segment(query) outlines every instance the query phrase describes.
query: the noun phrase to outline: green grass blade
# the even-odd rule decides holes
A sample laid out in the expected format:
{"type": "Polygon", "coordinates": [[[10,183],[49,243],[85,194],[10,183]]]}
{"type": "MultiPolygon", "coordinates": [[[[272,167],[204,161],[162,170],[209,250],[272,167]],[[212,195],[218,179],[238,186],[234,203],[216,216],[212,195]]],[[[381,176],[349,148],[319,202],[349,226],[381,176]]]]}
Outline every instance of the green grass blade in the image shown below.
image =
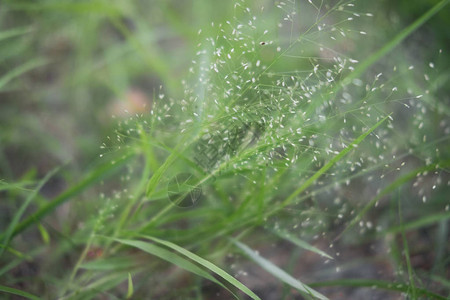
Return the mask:
{"type": "Polygon", "coordinates": [[[207,279],[227,289],[224,285],[212,276],[210,274],[193,263],[183,258],[176,254],[165,249],[155,245],[152,243],[136,240],[116,239],[112,239],[124,245],[131,246],[158,257],[187,271],[207,279]]]}
{"type": "Polygon", "coordinates": [[[26,292],[16,289],[1,285],[0,286],[0,292],[17,295],[23,297],[27,299],[37,300],[41,299],[40,298],[27,292],[26,292]]]}
{"type": "Polygon", "coordinates": [[[406,262],[409,280],[409,291],[413,300],[417,299],[416,288],[414,280],[414,271],[412,267],[409,248],[404,228],[403,227],[402,207],[401,204],[400,190],[399,188],[397,193],[398,209],[398,216],[401,230],[401,234],[403,246],[403,254],[405,258],[406,262]]]}
{"type": "Polygon", "coordinates": [[[134,291],[133,285],[132,278],[130,273],[128,273],[128,289],[126,297],[126,299],[131,299],[133,295],[134,291]]]}
{"type": "Polygon", "coordinates": [[[250,258],[254,261],[260,266],[268,272],[285,283],[291,286],[299,291],[303,294],[314,297],[318,299],[322,299],[324,300],[328,299],[327,297],[314,290],[293,277],[269,261],[260,256],[254,251],[247,246],[234,239],[233,243],[239,248],[250,258]]]}
{"type": "Polygon", "coordinates": [[[229,274],[220,268],[210,262],[187,250],[173,243],[152,237],[146,236],[142,236],[153,241],[161,244],[176,251],[208,269],[216,274],[249,296],[253,299],[261,299],[244,285],[229,274]]]}
{"type": "Polygon", "coordinates": [[[41,223],[38,223],[38,228],[41,235],[41,237],[44,243],[48,245],[50,242],[50,236],[48,232],[45,228],[41,223]]]}
{"type": "Polygon", "coordinates": [[[105,271],[120,270],[129,269],[137,266],[136,262],[130,258],[123,257],[119,257],[115,258],[113,257],[111,258],[99,259],[92,261],[87,262],[80,265],[80,269],[101,271],[105,271]]]}
{"type": "Polygon", "coordinates": [[[15,231],[16,227],[20,220],[26,209],[36,196],[41,189],[45,184],[54,174],[58,172],[60,168],[58,167],[49,172],[38,184],[31,194],[28,195],[28,196],[17,212],[15,214],[6,231],[5,235],[3,239],[3,244],[5,247],[0,252],[0,256],[2,255],[4,250],[8,247],[9,243],[13,236],[13,232],[15,231]]]}
{"type": "MultiPolygon", "coordinates": [[[[340,280],[326,281],[314,283],[311,283],[310,286],[315,287],[329,287],[336,286],[341,288],[346,286],[351,287],[359,287],[376,288],[385,290],[396,291],[404,293],[408,293],[409,285],[401,283],[389,282],[380,280],[364,279],[342,279],[340,280]]],[[[418,295],[426,296],[426,299],[432,299],[445,300],[449,298],[436,294],[424,289],[418,288],[417,287],[416,291],[418,295]]]]}
{"type": "Polygon", "coordinates": [[[23,258],[28,260],[32,260],[32,257],[27,254],[25,254],[9,246],[6,247],[5,245],[1,244],[0,245],[0,249],[1,247],[2,251],[6,251],[5,250],[9,252],[13,255],[19,258],[23,258]]]}
{"type": "Polygon", "coordinates": [[[99,166],[88,174],[79,182],[65,191],[61,194],[53,199],[47,204],[18,225],[11,236],[13,237],[22,232],[33,224],[37,222],[45,216],[52,212],[57,207],[66,201],[77,195],[93,184],[105,178],[115,172],[134,156],[133,153],[129,153],[114,161],[115,163],[108,162],[99,166]]]}
{"type": "Polygon", "coordinates": [[[403,230],[406,232],[415,229],[430,225],[438,222],[443,221],[450,219],[450,212],[445,212],[443,213],[430,215],[402,225],[396,226],[391,227],[380,233],[380,235],[384,235],[388,233],[396,234],[401,232],[403,230]]]}
{"type": "Polygon", "coordinates": [[[272,230],[274,231],[270,231],[279,237],[284,239],[303,249],[313,252],[319,255],[330,259],[334,259],[334,258],[323,251],[298,238],[295,237],[284,231],[278,230],[272,230]]]}
{"type": "Polygon", "coordinates": [[[16,28],[0,32],[0,41],[13,37],[18,36],[31,32],[31,27],[23,27],[19,28],[16,28]]]}
{"type": "Polygon", "coordinates": [[[41,58],[36,58],[38,59],[33,59],[15,68],[7,73],[2,77],[0,79],[0,90],[13,79],[29,71],[44,65],[48,63],[47,60],[45,60],[41,58]]]}
{"type": "Polygon", "coordinates": [[[339,161],[359,144],[371,133],[385,121],[389,117],[385,117],[378,122],[368,130],[361,135],[345,148],[341,151],[335,156],[326,164],[309,178],[296,190],[284,201],[282,203],[281,208],[285,207],[293,201],[298,195],[304,191],[329,169],[335,164],[339,161]]]}

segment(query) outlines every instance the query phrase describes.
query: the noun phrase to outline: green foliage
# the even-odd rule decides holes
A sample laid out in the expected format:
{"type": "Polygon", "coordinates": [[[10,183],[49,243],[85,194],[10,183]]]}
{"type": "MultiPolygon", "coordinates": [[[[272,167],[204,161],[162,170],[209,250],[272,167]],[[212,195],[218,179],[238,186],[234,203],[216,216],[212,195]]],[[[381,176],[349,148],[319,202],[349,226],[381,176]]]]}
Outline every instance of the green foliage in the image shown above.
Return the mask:
{"type": "Polygon", "coordinates": [[[436,1],[406,23],[378,17],[382,12],[368,2],[307,0],[269,1],[218,1],[58,1],[48,0],[37,3],[26,1],[4,1],[0,14],[0,91],[2,99],[0,138],[0,276],[5,300],[17,295],[26,298],[95,299],[100,297],[126,299],[282,299],[301,297],[308,299],[333,299],[334,286],[349,299],[357,292],[382,296],[404,294],[413,299],[443,299],[450,295],[447,277],[448,258],[450,126],[447,88],[446,49],[420,47],[414,40],[424,38],[424,26],[446,14],[448,0],[436,1]]]}

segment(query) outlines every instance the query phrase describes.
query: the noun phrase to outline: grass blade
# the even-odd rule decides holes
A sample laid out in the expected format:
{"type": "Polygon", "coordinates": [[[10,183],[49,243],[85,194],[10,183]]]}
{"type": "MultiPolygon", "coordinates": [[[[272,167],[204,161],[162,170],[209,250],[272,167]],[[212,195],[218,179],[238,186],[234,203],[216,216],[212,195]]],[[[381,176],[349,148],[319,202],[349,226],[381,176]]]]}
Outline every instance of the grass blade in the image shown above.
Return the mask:
{"type": "Polygon", "coordinates": [[[292,202],[297,196],[305,190],[311,185],[322,175],[335,164],[339,161],[359,144],[371,133],[385,121],[389,117],[385,117],[378,122],[368,130],[361,135],[345,148],[341,151],[335,156],[326,164],[315,173],[309,178],[283,202],[280,206],[281,209],[286,206],[292,202]]]}
{"type": "Polygon", "coordinates": [[[13,37],[23,35],[31,32],[32,31],[31,27],[22,27],[20,28],[16,28],[0,32],[0,41],[13,37]]]}
{"type": "Polygon", "coordinates": [[[31,70],[39,67],[44,65],[48,63],[46,60],[39,58],[37,59],[33,59],[19,66],[5,74],[4,76],[0,78],[0,90],[13,79],[31,70]]]}
{"type": "Polygon", "coordinates": [[[399,225],[391,227],[380,233],[380,235],[384,235],[388,233],[396,234],[401,232],[403,230],[406,232],[415,229],[430,225],[431,224],[450,219],[450,212],[445,212],[443,213],[430,215],[402,225],[399,225]]]}
{"type": "Polygon", "coordinates": [[[293,277],[269,261],[260,256],[254,251],[239,241],[233,240],[233,243],[245,253],[249,257],[265,270],[277,278],[301,292],[303,294],[315,297],[315,298],[324,300],[328,299],[327,297],[314,290],[293,277]]]}
{"type": "Polygon", "coordinates": [[[11,237],[13,237],[22,232],[33,224],[37,222],[45,216],[52,212],[54,209],[66,201],[77,195],[93,184],[105,178],[110,175],[116,171],[122,166],[130,159],[134,156],[133,153],[129,153],[114,161],[116,162],[113,165],[110,160],[109,162],[101,165],[91,172],[83,179],[80,182],[69,188],[61,194],[53,199],[47,204],[40,209],[22,222],[16,227],[11,237]]]}
{"type": "Polygon", "coordinates": [[[130,273],[128,273],[128,289],[126,297],[126,299],[131,299],[133,295],[134,291],[133,286],[132,278],[130,273]]]}
{"type": "Polygon", "coordinates": [[[136,240],[116,239],[112,239],[124,245],[131,246],[158,257],[187,271],[207,279],[227,289],[224,285],[212,276],[210,274],[193,263],[183,258],[176,254],[165,249],[148,242],[140,241],[136,240]]]}
{"type": "Polygon", "coordinates": [[[16,289],[1,285],[0,286],[0,292],[17,295],[25,298],[35,300],[39,300],[40,298],[36,296],[26,292],[16,289]]]}
{"type": "Polygon", "coordinates": [[[208,269],[224,279],[231,284],[249,296],[253,299],[261,299],[255,294],[244,285],[229,274],[220,268],[210,262],[187,250],[173,243],[155,238],[147,236],[142,236],[151,240],[170,248],[187,257],[208,269]]]}
{"type": "Polygon", "coordinates": [[[45,184],[55,173],[59,171],[60,168],[58,167],[49,172],[38,184],[31,194],[29,194],[25,201],[14,215],[13,219],[10,223],[3,239],[3,243],[4,247],[0,252],[0,257],[3,253],[4,249],[8,248],[9,243],[13,237],[13,233],[15,229],[26,209],[34,198],[35,198],[38,193],[45,184]]]}
{"type": "Polygon", "coordinates": [[[280,230],[276,231],[275,230],[271,232],[273,233],[279,237],[284,239],[294,244],[299,247],[304,249],[315,253],[321,256],[325,257],[329,259],[334,259],[334,258],[323,251],[298,238],[295,237],[286,232],[280,230]]]}

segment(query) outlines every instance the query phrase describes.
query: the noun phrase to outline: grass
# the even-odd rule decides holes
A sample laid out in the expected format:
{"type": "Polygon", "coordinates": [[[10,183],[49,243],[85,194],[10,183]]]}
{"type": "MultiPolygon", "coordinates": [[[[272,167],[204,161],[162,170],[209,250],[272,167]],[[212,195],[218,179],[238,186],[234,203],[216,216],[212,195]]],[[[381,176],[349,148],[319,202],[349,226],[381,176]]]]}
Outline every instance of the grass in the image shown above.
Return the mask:
{"type": "Polygon", "coordinates": [[[450,295],[447,282],[448,242],[449,147],[448,96],[445,92],[446,59],[439,49],[427,52],[427,60],[421,58],[420,49],[405,45],[423,37],[426,23],[446,13],[447,0],[437,2],[407,25],[379,19],[370,4],[351,1],[239,1],[214,6],[206,1],[192,0],[193,10],[164,1],[152,3],[45,1],[41,4],[5,1],[0,28],[0,45],[0,90],[6,104],[0,114],[4,123],[0,139],[0,193],[2,200],[0,271],[2,297],[77,299],[332,299],[366,297],[396,299],[400,293],[411,299],[444,299],[450,295]],[[12,116],[23,110],[23,121],[19,122],[12,116]]]}

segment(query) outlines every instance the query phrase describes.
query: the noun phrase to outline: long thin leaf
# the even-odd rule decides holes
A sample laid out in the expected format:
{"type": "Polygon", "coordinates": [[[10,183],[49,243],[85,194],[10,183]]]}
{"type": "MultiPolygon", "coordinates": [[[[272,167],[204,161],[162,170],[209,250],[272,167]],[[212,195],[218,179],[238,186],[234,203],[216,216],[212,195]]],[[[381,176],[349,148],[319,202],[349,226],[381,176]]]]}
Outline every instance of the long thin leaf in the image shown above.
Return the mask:
{"type": "Polygon", "coordinates": [[[368,130],[361,135],[345,148],[342,150],[320,169],[309,178],[296,190],[286,199],[282,203],[281,208],[282,208],[289,204],[301,193],[305,190],[311,185],[330,168],[339,161],[359,144],[371,133],[385,121],[389,117],[385,117],[378,122],[368,130]]]}
{"type": "Polygon", "coordinates": [[[289,274],[272,263],[259,255],[254,251],[244,244],[236,240],[233,240],[233,243],[239,248],[250,258],[254,261],[260,266],[268,272],[285,283],[291,286],[299,291],[303,294],[307,295],[312,296],[318,299],[327,300],[327,297],[314,290],[293,277],[289,274]]]}
{"type": "Polygon", "coordinates": [[[126,297],[126,299],[131,299],[133,295],[134,291],[133,285],[132,278],[130,273],[128,273],[128,289],[126,297]]]}
{"type": "Polygon", "coordinates": [[[142,236],[170,248],[187,257],[210,270],[215,273],[240,290],[249,296],[253,299],[261,299],[244,285],[229,274],[223,270],[212,263],[185,249],[173,243],[156,238],[147,236],[142,236]]]}
{"type": "Polygon", "coordinates": [[[436,223],[440,221],[444,221],[450,219],[450,212],[445,212],[443,213],[435,214],[427,216],[424,217],[413,221],[408,223],[404,223],[403,225],[399,226],[394,226],[389,228],[384,231],[380,232],[380,235],[384,235],[387,233],[394,233],[392,234],[400,233],[403,229],[405,232],[407,231],[430,225],[434,223],[436,223]]]}
{"type": "Polygon", "coordinates": [[[121,167],[130,159],[135,155],[131,152],[124,155],[112,163],[110,162],[101,165],[91,172],[79,182],[65,191],[61,194],[53,199],[51,201],[29,217],[17,225],[11,237],[13,237],[22,232],[33,224],[37,222],[45,216],[52,212],[57,207],[66,201],[77,195],[93,184],[103,179],[117,171],[121,167]]]}
{"type": "Polygon", "coordinates": [[[16,295],[29,299],[35,300],[39,300],[40,298],[27,292],[26,292],[6,286],[0,285],[0,292],[2,292],[16,295]]]}
{"type": "Polygon", "coordinates": [[[37,58],[39,59],[33,59],[21,65],[10,71],[0,78],[0,90],[8,83],[15,78],[31,70],[39,67],[44,65],[48,63],[47,61],[41,58],[37,58]]]}
{"type": "Polygon", "coordinates": [[[0,257],[3,253],[4,249],[7,248],[12,237],[16,227],[25,211],[31,202],[36,196],[41,189],[54,174],[59,171],[60,168],[58,167],[49,172],[38,184],[36,188],[29,194],[27,198],[15,214],[6,231],[6,233],[3,239],[3,244],[6,246],[0,252],[0,257]]]}
{"type": "Polygon", "coordinates": [[[111,258],[99,259],[92,261],[90,261],[81,265],[80,266],[81,269],[92,270],[100,270],[104,271],[121,270],[129,269],[137,266],[136,262],[130,258],[123,257],[113,258],[115,257],[111,258]]]}
{"type": "Polygon", "coordinates": [[[271,232],[280,237],[302,248],[320,255],[327,258],[331,259],[335,259],[334,258],[323,251],[298,238],[295,237],[284,231],[276,230],[271,231],[271,232]]]}
{"type": "Polygon", "coordinates": [[[31,32],[31,27],[22,27],[18,28],[14,28],[9,30],[7,30],[0,32],[0,41],[13,37],[18,36],[31,32]]]}
{"type": "Polygon", "coordinates": [[[155,244],[137,240],[113,239],[113,240],[125,245],[131,246],[158,257],[185,270],[207,279],[227,289],[224,285],[212,276],[210,274],[193,263],[183,258],[176,254],[165,249],[155,245],[155,244]]]}

